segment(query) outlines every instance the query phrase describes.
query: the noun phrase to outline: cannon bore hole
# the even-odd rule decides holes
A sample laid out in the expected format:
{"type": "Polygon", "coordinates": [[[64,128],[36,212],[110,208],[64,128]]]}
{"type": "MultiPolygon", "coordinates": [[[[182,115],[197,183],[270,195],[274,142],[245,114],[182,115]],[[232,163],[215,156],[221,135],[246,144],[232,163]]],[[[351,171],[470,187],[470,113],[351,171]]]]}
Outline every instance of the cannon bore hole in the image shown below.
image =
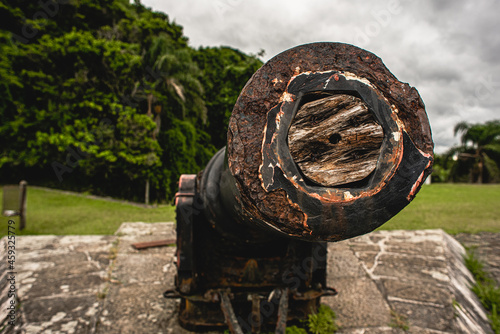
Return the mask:
{"type": "Polygon", "coordinates": [[[341,137],[340,134],[335,134],[331,135],[328,139],[328,141],[332,144],[337,144],[341,141],[341,137]]]}

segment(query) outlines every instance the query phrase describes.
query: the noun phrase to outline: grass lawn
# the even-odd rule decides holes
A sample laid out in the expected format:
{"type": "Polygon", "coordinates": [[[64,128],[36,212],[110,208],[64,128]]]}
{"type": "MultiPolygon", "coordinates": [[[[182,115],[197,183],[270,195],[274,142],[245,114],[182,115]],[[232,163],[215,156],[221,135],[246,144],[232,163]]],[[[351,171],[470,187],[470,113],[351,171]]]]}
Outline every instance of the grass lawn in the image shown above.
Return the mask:
{"type": "MultiPolygon", "coordinates": [[[[26,227],[22,232],[17,229],[18,235],[25,235],[48,234],[63,235],[74,234],[78,235],[101,234],[113,234],[123,222],[164,222],[175,221],[175,207],[168,205],[152,208],[143,208],[128,204],[107,201],[100,199],[93,199],[28,186],[27,197],[27,220],[26,227]]],[[[0,236],[7,235],[7,222],[9,218],[1,216],[0,236]]],[[[19,217],[10,217],[18,223],[19,217]]],[[[0,189],[0,195],[4,195],[0,189]]]]}
{"type": "Polygon", "coordinates": [[[423,186],[413,201],[397,215],[379,228],[384,230],[405,229],[409,230],[441,228],[451,234],[463,232],[468,233],[477,233],[482,231],[495,232],[500,232],[500,185],[440,184],[433,184],[423,186]]]}
{"type": "MultiPolygon", "coordinates": [[[[93,199],[28,186],[27,228],[21,232],[17,231],[19,235],[32,234],[53,234],[57,235],[78,234],[113,234],[123,222],[162,222],[175,221],[175,211],[173,206],[166,205],[155,208],[142,208],[128,204],[112,202],[100,199],[93,199]]],[[[463,232],[470,233],[475,233],[483,231],[500,232],[500,185],[433,184],[424,186],[413,201],[395,217],[380,228],[385,230],[404,229],[426,229],[441,228],[451,234],[463,232]]],[[[1,216],[0,236],[7,234],[7,224],[8,218],[1,216]]],[[[13,218],[18,223],[18,216],[13,218]]]]}

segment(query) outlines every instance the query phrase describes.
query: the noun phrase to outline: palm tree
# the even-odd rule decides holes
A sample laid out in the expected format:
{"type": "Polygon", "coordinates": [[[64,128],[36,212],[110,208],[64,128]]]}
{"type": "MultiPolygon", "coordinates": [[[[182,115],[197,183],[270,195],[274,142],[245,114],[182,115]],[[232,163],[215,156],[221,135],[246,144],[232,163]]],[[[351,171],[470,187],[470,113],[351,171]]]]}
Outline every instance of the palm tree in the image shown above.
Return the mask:
{"type": "Polygon", "coordinates": [[[500,120],[494,120],[481,124],[471,124],[467,122],[461,122],[456,125],[454,129],[454,135],[460,134],[461,146],[454,148],[449,152],[453,154],[458,163],[463,162],[467,163],[469,170],[469,182],[483,183],[488,179],[493,182],[498,182],[500,179],[500,120]]]}
{"type": "Polygon", "coordinates": [[[145,64],[149,64],[152,68],[153,74],[149,85],[145,85],[152,88],[148,92],[148,114],[151,115],[151,100],[158,99],[159,103],[174,103],[180,107],[181,111],[177,118],[185,119],[186,117],[193,121],[200,121],[205,124],[207,111],[203,97],[203,88],[198,78],[200,75],[200,71],[191,57],[192,50],[185,48],[179,48],[174,46],[170,37],[164,33],[154,39],[150,48],[144,56],[145,64]]]}
{"type": "MultiPolygon", "coordinates": [[[[155,122],[156,127],[152,134],[154,140],[158,140],[161,146],[166,146],[160,135],[160,128],[162,124],[170,126],[168,120],[173,118],[182,119],[188,119],[194,124],[204,125],[207,117],[207,111],[203,97],[203,88],[198,79],[200,71],[191,57],[191,52],[190,48],[176,46],[168,34],[160,34],[152,41],[151,45],[145,52],[143,57],[146,68],[145,75],[141,82],[137,82],[131,97],[148,102],[146,114],[155,122]]],[[[148,205],[149,195],[149,177],[145,187],[145,201],[148,205]]]]}

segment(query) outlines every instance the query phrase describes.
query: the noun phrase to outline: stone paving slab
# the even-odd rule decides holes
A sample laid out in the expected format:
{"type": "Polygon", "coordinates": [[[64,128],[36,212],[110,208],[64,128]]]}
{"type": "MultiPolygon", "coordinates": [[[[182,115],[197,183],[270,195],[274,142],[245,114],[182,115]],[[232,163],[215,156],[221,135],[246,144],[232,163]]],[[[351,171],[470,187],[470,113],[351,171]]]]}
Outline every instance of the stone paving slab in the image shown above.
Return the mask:
{"type": "MultiPolygon", "coordinates": [[[[18,298],[17,302],[20,306],[16,313],[16,327],[7,326],[6,332],[25,333],[88,333],[96,324],[96,315],[103,301],[98,298],[99,293],[104,289],[109,265],[109,248],[116,236],[24,236],[16,238],[15,282],[18,298]]],[[[6,261],[4,255],[6,239],[1,240],[2,262],[6,261]]]]}
{"type": "Polygon", "coordinates": [[[178,301],[164,298],[163,292],[174,287],[174,279],[176,271],[174,261],[175,247],[158,247],[141,250],[137,250],[132,247],[132,243],[166,239],[175,239],[175,228],[173,223],[123,223],[116,233],[118,237],[116,258],[113,263],[111,272],[112,279],[100,318],[96,333],[108,334],[131,333],[170,333],[177,334],[190,333],[180,327],[176,320],[178,301]]]}
{"type": "MultiPolygon", "coordinates": [[[[17,312],[17,327],[7,327],[7,333],[190,333],[179,326],[176,321],[178,301],[163,298],[163,292],[174,287],[175,266],[174,261],[175,247],[161,247],[137,250],[132,247],[131,243],[175,238],[174,223],[124,223],[114,236],[18,236],[16,285],[21,307],[17,312]]],[[[479,302],[468,288],[474,280],[463,264],[464,249],[457,241],[441,230],[418,231],[382,231],[329,245],[327,284],[340,292],[336,297],[323,297],[322,302],[333,308],[337,315],[337,323],[341,329],[338,333],[404,333],[403,327],[410,333],[491,333],[485,313],[479,302]]],[[[0,288],[3,292],[0,304],[5,303],[6,279],[3,274],[0,288]]],[[[5,260],[5,250],[3,244],[0,249],[1,267],[5,260]]]]}
{"type": "MultiPolygon", "coordinates": [[[[334,309],[338,316],[338,321],[344,333],[356,333],[364,329],[365,333],[389,331],[385,326],[406,325],[411,333],[486,333],[490,332],[485,313],[477,299],[468,288],[474,280],[463,264],[462,259],[465,250],[458,242],[441,230],[425,230],[423,231],[381,231],[330,245],[328,281],[339,291],[339,296],[323,298],[323,301],[334,309]],[[346,266],[339,262],[339,257],[350,265],[348,273],[341,270],[346,266]],[[363,291],[361,299],[351,297],[358,291],[363,291]],[[366,278],[361,278],[359,267],[366,278]],[[370,284],[377,288],[367,289],[370,284]]],[[[397,329],[389,327],[393,332],[397,329]]]]}

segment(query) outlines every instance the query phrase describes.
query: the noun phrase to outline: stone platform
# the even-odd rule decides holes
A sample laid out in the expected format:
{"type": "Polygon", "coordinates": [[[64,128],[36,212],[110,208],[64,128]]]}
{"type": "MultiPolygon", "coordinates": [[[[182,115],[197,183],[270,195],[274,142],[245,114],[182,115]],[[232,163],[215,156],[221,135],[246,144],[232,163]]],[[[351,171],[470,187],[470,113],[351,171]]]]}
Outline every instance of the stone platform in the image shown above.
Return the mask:
{"type": "MultiPolygon", "coordinates": [[[[135,250],[130,244],[137,242],[176,238],[173,223],[124,223],[114,236],[23,236],[16,239],[15,281],[20,307],[16,312],[16,325],[4,328],[6,333],[191,333],[179,327],[176,320],[178,301],[165,299],[162,295],[165,290],[173,288],[175,271],[174,258],[175,247],[163,247],[135,250]]],[[[486,315],[478,300],[469,290],[473,278],[462,263],[464,249],[456,240],[441,230],[422,230],[418,231],[383,231],[329,245],[328,272],[328,285],[338,290],[338,296],[322,298],[322,302],[330,306],[336,313],[341,333],[492,333],[486,315]]],[[[9,281],[6,266],[5,237],[1,249],[0,322],[7,316],[9,281]]]]}

